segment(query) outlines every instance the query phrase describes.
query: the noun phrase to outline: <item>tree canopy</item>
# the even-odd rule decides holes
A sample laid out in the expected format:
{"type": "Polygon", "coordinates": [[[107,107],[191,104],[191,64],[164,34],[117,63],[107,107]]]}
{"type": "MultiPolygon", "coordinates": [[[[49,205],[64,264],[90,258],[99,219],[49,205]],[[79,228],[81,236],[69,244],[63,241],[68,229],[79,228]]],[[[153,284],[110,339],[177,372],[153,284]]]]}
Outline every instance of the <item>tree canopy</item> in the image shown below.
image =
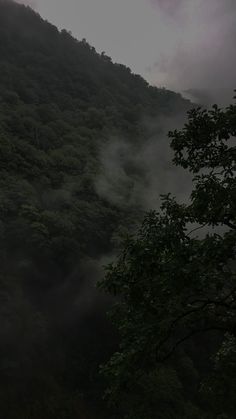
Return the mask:
{"type": "Polygon", "coordinates": [[[104,302],[99,300],[94,289],[97,276],[93,271],[93,262],[113,250],[113,235],[120,226],[130,226],[134,219],[134,208],[120,208],[101,196],[96,190],[95,181],[101,170],[100,152],[115,134],[128,144],[144,144],[148,136],[141,122],[144,116],[158,119],[160,115],[173,115],[177,109],[186,110],[190,104],[178,94],[151,86],[141,77],[132,73],[126,66],[113,62],[105,53],[99,54],[85,39],[78,41],[66,30],[60,31],[28,7],[10,0],[0,0],[0,260],[1,266],[0,285],[1,307],[0,312],[1,328],[0,351],[0,406],[1,416],[7,419],[54,419],[77,419],[91,416],[108,417],[101,397],[104,384],[97,372],[98,366],[115,347],[117,340],[114,332],[106,320],[104,302]]]}
{"type": "Polygon", "coordinates": [[[236,131],[236,106],[232,105],[223,110],[216,106],[209,110],[198,108],[189,111],[188,120],[183,129],[170,132],[171,147],[174,151],[174,164],[180,165],[193,174],[193,187],[191,195],[186,203],[180,203],[170,195],[163,196],[160,212],[152,211],[147,214],[137,234],[128,236],[117,261],[107,267],[107,274],[100,286],[118,299],[111,316],[120,334],[120,348],[102,369],[108,380],[107,396],[111,404],[119,406],[120,417],[136,419],[167,418],[233,418],[236,410],[234,393],[236,388],[236,271],[235,254],[236,232],[236,149],[235,145],[236,131]]]}

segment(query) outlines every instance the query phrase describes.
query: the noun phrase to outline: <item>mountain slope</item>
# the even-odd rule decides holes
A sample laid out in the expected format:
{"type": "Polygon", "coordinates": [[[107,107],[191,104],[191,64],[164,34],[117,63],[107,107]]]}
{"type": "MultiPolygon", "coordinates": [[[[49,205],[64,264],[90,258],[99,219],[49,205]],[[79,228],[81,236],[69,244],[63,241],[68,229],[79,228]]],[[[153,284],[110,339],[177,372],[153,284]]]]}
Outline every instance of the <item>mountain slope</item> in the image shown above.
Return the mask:
{"type": "Polygon", "coordinates": [[[104,343],[110,330],[103,317],[102,303],[97,302],[91,306],[91,281],[95,275],[91,266],[91,259],[97,259],[112,250],[112,237],[119,225],[129,225],[137,209],[128,207],[122,208],[100,196],[96,190],[95,181],[101,170],[100,152],[113,136],[120,137],[127,143],[144,144],[149,135],[142,123],[143,117],[154,118],[173,115],[177,108],[179,112],[185,111],[189,105],[179,94],[149,86],[140,76],[135,75],[125,66],[113,63],[105,54],[100,55],[84,40],[79,42],[64,30],[60,32],[31,9],[8,0],[0,0],[0,229],[1,293],[3,302],[0,316],[3,324],[1,356],[2,371],[0,407],[4,418],[26,418],[28,408],[32,410],[31,418],[81,418],[78,409],[84,411],[84,403],[78,393],[84,395],[84,401],[89,399],[93,410],[99,408],[99,401],[102,386],[97,376],[97,365],[106,356],[114,342],[112,337],[106,347],[104,343]]]}
{"type": "MultiPolygon", "coordinates": [[[[96,196],[93,187],[93,179],[99,169],[98,153],[100,149],[113,133],[132,141],[137,141],[140,136],[144,142],[145,138],[140,122],[142,115],[156,116],[178,108],[186,108],[187,102],[183,101],[180,95],[150,87],[141,77],[133,75],[127,67],[117,64],[113,64],[108,57],[99,55],[85,41],[79,42],[74,39],[65,31],[59,33],[57,29],[43,20],[29,8],[7,1],[0,1],[0,57],[1,127],[3,144],[2,153],[2,168],[7,163],[7,176],[17,175],[18,182],[23,181],[27,183],[28,191],[38,212],[39,221],[47,228],[44,233],[49,241],[56,233],[76,237],[76,242],[68,243],[69,251],[76,248],[76,255],[79,250],[88,254],[96,253],[106,247],[117,216],[116,210],[96,196]],[[63,218],[71,210],[73,215],[69,223],[66,218],[62,227],[57,219],[51,224],[51,214],[56,208],[63,218]],[[104,220],[107,216],[111,218],[111,222],[104,225],[104,220]],[[48,212],[45,221],[42,213],[44,209],[48,212]]],[[[16,212],[29,199],[25,197],[15,206],[16,212]]],[[[42,242],[33,245],[44,247],[42,242]]],[[[28,218],[25,210],[23,218],[28,218]]],[[[15,181],[9,178],[10,185],[15,181]]]]}

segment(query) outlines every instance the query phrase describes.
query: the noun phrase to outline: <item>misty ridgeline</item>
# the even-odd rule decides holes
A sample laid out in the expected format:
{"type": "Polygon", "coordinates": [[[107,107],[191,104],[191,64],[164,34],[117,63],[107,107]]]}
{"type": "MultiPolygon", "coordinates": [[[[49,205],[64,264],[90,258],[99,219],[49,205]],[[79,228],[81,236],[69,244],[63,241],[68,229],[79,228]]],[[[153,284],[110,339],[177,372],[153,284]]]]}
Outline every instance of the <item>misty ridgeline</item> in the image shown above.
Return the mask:
{"type": "MultiPolygon", "coordinates": [[[[60,31],[54,26],[45,21],[32,9],[9,0],[0,0],[0,208],[1,308],[0,349],[1,353],[0,416],[5,419],[37,419],[138,418],[131,408],[136,396],[132,396],[132,403],[126,406],[122,414],[115,405],[109,407],[104,399],[107,381],[100,369],[119,348],[120,336],[106,315],[115,301],[97,289],[96,283],[104,277],[104,267],[121,253],[121,238],[136,231],[147,209],[160,209],[160,195],[171,192],[180,203],[187,203],[192,189],[192,177],[172,163],[173,153],[169,145],[168,130],[181,129],[187,118],[187,112],[192,106],[190,101],[171,91],[150,86],[141,76],[133,74],[126,66],[112,62],[105,54],[99,54],[85,40],[77,41],[65,30],[60,31]]],[[[236,416],[211,415],[206,397],[198,393],[204,370],[208,370],[207,357],[219,337],[205,342],[208,349],[206,355],[190,346],[160,372],[157,381],[154,375],[146,382],[144,377],[140,388],[144,399],[149,393],[156,402],[148,400],[148,406],[155,405],[155,409],[139,413],[141,419],[198,418],[232,418],[236,416]]]]}

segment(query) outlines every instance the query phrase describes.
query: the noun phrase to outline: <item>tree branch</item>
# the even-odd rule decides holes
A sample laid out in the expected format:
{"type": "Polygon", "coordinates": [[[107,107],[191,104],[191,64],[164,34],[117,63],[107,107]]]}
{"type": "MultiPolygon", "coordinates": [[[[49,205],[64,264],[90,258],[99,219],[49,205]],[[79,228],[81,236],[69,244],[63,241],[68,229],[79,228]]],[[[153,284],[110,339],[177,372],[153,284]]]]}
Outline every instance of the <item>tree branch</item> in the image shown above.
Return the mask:
{"type": "Polygon", "coordinates": [[[163,357],[158,360],[158,358],[157,357],[157,362],[164,362],[170,358],[179,346],[183,343],[188,340],[195,335],[201,333],[205,333],[211,331],[217,331],[226,332],[227,330],[227,328],[220,327],[216,326],[212,326],[212,327],[203,328],[192,331],[188,334],[182,338],[178,340],[168,353],[163,357]]]}
{"type": "Polygon", "coordinates": [[[227,221],[228,222],[224,222],[224,224],[231,228],[231,229],[236,230],[236,225],[232,224],[231,222],[227,221]]]}

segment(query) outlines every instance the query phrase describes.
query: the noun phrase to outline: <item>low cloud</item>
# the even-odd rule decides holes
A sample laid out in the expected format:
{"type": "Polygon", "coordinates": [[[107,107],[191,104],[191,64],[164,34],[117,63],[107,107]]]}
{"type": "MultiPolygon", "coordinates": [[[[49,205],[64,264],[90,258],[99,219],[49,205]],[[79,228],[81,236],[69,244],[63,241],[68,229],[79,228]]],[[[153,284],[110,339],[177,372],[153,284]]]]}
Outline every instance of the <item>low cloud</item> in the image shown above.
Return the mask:
{"type": "Polygon", "coordinates": [[[175,16],[181,12],[183,7],[186,3],[186,0],[150,0],[153,5],[157,7],[163,12],[170,16],[174,17],[175,16]]]}
{"type": "Polygon", "coordinates": [[[159,117],[155,119],[145,118],[142,122],[146,132],[146,136],[141,143],[130,143],[126,140],[119,137],[112,137],[107,144],[101,151],[100,157],[101,165],[101,171],[96,180],[95,187],[98,194],[112,203],[122,208],[133,207],[141,210],[158,209],[160,205],[160,194],[166,194],[170,192],[176,196],[178,200],[185,201],[191,189],[191,179],[184,170],[173,165],[172,161],[173,155],[167,135],[169,130],[184,126],[186,115],[178,115],[175,117],[169,118],[159,117]]]}
{"type": "Polygon", "coordinates": [[[174,37],[181,27],[181,35],[178,43],[173,51],[167,51],[159,57],[156,62],[149,70],[151,76],[152,82],[159,85],[161,84],[178,91],[186,92],[189,97],[200,102],[203,100],[206,103],[217,101],[224,105],[229,103],[233,96],[233,90],[236,86],[236,77],[235,73],[236,57],[236,51],[235,47],[236,41],[236,2],[231,0],[193,0],[170,1],[154,0],[149,0],[154,3],[158,10],[163,13],[163,18],[168,20],[171,14],[172,22],[170,28],[174,37]]]}

